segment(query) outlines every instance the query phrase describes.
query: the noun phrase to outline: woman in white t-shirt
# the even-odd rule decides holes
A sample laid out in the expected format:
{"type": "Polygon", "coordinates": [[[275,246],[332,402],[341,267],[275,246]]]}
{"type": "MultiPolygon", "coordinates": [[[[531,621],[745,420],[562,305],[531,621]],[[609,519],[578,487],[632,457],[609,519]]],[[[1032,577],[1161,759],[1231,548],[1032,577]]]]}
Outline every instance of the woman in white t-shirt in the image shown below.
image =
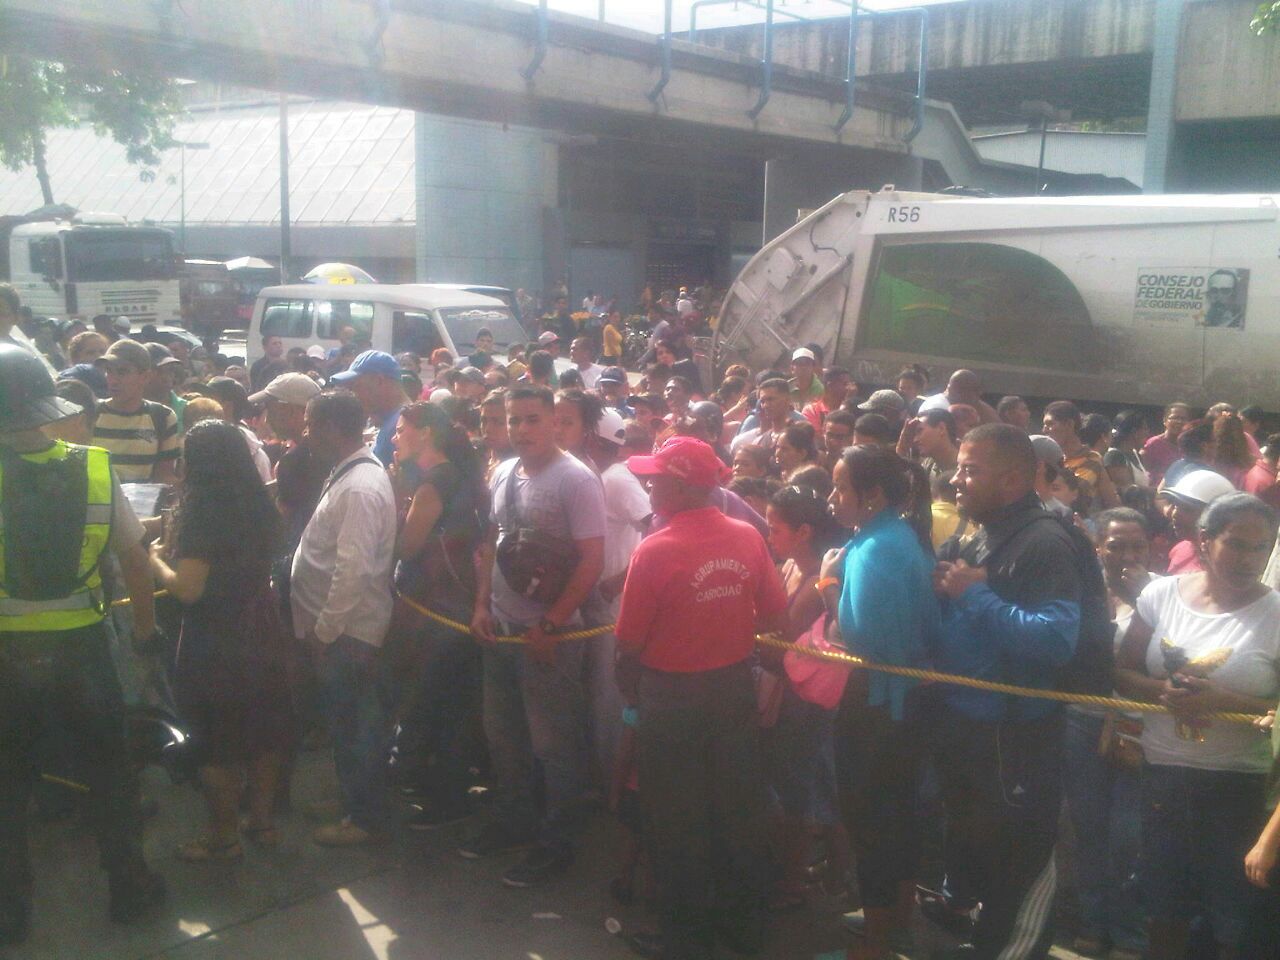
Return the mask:
{"type": "Polygon", "coordinates": [[[1168,706],[1174,713],[1147,715],[1142,738],[1144,754],[1142,879],[1150,927],[1149,960],[1180,960],[1185,956],[1189,922],[1194,904],[1206,907],[1222,957],[1235,957],[1252,894],[1242,863],[1265,818],[1263,791],[1271,760],[1267,744],[1250,725],[1204,719],[1217,712],[1265,713],[1280,694],[1280,595],[1259,581],[1277,534],[1277,513],[1257,498],[1243,493],[1223,496],[1209,503],[1198,522],[1198,544],[1205,570],[1155,581],[1143,590],[1117,660],[1116,685],[1123,695],[1168,706]]]}

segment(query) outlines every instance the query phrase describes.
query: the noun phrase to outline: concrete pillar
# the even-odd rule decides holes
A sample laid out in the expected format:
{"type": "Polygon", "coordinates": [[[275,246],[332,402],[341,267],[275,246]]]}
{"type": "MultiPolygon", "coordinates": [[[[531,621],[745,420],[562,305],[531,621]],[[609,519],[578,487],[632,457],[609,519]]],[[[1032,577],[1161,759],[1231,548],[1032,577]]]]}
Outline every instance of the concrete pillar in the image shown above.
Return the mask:
{"type": "Polygon", "coordinates": [[[1146,140],[1143,191],[1147,193],[1162,193],[1166,191],[1174,156],[1176,132],[1175,97],[1181,15],[1185,0],[1156,0],[1154,13],[1153,52],[1146,140]]]}

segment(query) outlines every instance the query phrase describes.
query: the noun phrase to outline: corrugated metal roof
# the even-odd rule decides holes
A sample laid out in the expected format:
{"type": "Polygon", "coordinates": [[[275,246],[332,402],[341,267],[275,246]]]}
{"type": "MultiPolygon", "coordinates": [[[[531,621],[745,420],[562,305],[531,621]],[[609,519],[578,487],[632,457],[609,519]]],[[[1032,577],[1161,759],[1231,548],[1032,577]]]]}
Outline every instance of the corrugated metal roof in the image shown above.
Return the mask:
{"type": "MultiPolygon", "coordinates": [[[[1046,169],[1075,174],[1095,174],[1126,179],[1141,188],[1143,181],[1146,136],[1142,133],[1049,130],[1047,137],[1045,160],[1046,169]]],[[[1041,136],[1039,131],[1019,131],[972,137],[974,145],[984,159],[1007,162],[1037,167],[1041,136]]]]}
{"type": "MultiPolygon", "coordinates": [[[[414,166],[414,114],[411,110],[333,102],[295,102],[289,108],[291,216],[295,223],[365,224],[411,222],[415,219],[414,166]]],[[[279,222],[279,107],[269,104],[193,112],[176,125],[175,139],[188,142],[208,142],[209,150],[186,149],[186,219],[189,224],[267,224],[279,222]]],[[[83,210],[118,212],[130,220],[177,224],[180,213],[180,149],[167,150],[152,182],[142,181],[139,168],[127,163],[124,147],[84,126],[50,132],[47,153],[55,199],[83,210]]],[[[44,204],[33,167],[14,172],[0,167],[0,215],[22,215],[44,204]]]]}

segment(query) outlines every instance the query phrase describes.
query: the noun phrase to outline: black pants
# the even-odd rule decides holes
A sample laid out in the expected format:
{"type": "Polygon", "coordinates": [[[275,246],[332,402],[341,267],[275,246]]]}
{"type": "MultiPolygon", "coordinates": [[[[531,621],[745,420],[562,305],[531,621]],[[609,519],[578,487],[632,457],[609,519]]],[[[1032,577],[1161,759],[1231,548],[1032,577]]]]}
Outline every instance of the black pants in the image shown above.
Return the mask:
{"type": "Polygon", "coordinates": [[[448,809],[465,809],[472,768],[485,765],[485,753],[481,715],[481,650],[472,638],[444,626],[430,623],[423,627],[416,640],[422,646],[419,675],[411,680],[400,710],[400,728],[396,743],[398,763],[405,765],[404,778],[426,789],[432,804],[448,809]]]}
{"type": "Polygon", "coordinates": [[[917,718],[910,716],[895,722],[888,708],[867,706],[865,689],[850,681],[836,718],[836,756],[843,818],[853,842],[861,901],[866,907],[890,907],[896,902],[899,885],[914,880],[919,857],[918,797],[921,765],[924,752],[922,730],[917,718]]]}
{"type": "Polygon", "coordinates": [[[645,811],[646,843],[657,885],[667,958],[674,960],[704,960],[713,956],[716,929],[733,931],[743,940],[758,938],[762,923],[767,871],[764,783],[756,724],[754,688],[749,664],[742,663],[717,670],[684,675],[644,670],[639,681],[639,791],[645,811]]]}
{"type": "Polygon", "coordinates": [[[99,845],[102,866],[112,875],[135,869],[142,863],[137,776],[126,750],[121,692],[103,628],[99,625],[71,631],[35,634],[0,634],[0,896],[30,898],[32,875],[27,838],[27,811],[36,769],[35,748],[41,735],[52,728],[65,732],[76,746],[75,772],[90,791],[87,797],[88,818],[99,845]]]}
{"type": "Polygon", "coordinates": [[[983,904],[973,939],[981,960],[1016,960],[1044,956],[1051,941],[1050,919],[1056,882],[1053,856],[1062,799],[1062,714],[1027,722],[990,723],[973,720],[942,706],[930,726],[948,825],[948,873],[953,869],[952,858],[964,860],[954,866],[966,877],[966,890],[983,904]]]}

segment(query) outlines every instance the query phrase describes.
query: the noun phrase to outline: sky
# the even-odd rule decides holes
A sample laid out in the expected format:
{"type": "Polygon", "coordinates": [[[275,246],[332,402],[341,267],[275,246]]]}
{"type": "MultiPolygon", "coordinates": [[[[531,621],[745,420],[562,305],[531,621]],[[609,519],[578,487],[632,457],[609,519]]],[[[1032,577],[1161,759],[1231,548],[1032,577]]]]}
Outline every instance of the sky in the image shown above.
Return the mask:
{"type": "MultiPolygon", "coordinates": [[[[660,32],[662,28],[663,0],[549,0],[550,9],[597,19],[603,2],[605,10],[605,20],[614,24],[652,32],[660,32]]],[[[764,9],[743,3],[727,3],[717,6],[708,6],[698,9],[698,28],[764,22],[764,9]]],[[[775,0],[775,21],[781,24],[792,20],[783,13],[789,11],[808,19],[848,16],[848,6],[831,0],[775,0]]],[[[865,0],[859,5],[869,11],[937,3],[943,0],[865,0]]],[[[689,10],[693,0],[674,0],[673,25],[677,32],[688,30],[689,10]]],[[[533,4],[537,0],[522,0],[533,4]]]]}

